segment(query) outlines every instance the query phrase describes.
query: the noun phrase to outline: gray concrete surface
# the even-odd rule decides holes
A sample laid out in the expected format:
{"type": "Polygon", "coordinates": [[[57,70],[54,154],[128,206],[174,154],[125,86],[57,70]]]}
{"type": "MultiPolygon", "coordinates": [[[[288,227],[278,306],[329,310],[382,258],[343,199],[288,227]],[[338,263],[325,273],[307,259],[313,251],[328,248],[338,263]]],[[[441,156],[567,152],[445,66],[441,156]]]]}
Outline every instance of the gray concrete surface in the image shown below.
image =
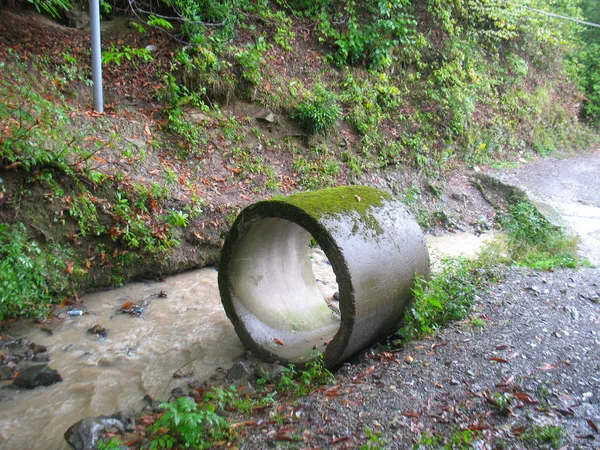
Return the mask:
{"type": "Polygon", "coordinates": [[[223,305],[241,340],[253,353],[268,361],[303,363],[309,361],[322,351],[327,366],[335,367],[364,348],[395,331],[411,298],[416,275],[429,276],[429,257],[421,229],[403,204],[381,191],[363,186],[346,186],[259,202],[244,209],[233,225],[223,248],[219,270],[219,288],[223,305]],[[339,310],[331,311],[317,286],[309,258],[311,237],[322,248],[332,265],[339,288],[339,310]]]}

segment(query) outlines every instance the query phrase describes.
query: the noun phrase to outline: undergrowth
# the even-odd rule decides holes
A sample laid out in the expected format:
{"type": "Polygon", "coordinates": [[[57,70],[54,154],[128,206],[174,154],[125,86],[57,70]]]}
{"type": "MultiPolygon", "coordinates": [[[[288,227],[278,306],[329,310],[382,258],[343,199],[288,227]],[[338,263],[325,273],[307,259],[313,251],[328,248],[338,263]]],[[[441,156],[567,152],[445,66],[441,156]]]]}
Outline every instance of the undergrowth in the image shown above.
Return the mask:
{"type": "MultiPolygon", "coordinates": [[[[212,448],[223,443],[234,441],[237,437],[236,429],[222,411],[229,411],[252,417],[258,410],[267,407],[284,396],[300,396],[311,392],[321,386],[333,383],[335,380],[330,371],[324,367],[323,355],[319,355],[301,371],[291,364],[283,369],[281,375],[275,384],[268,384],[268,379],[258,379],[259,390],[255,395],[241,394],[237,386],[211,388],[202,398],[181,397],[171,402],[162,403],[159,407],[165,411],[150,428],[152,435],[150,449],[164,449],[176,447],[202,449],[212,448]]],[[[273,420],[279,420],[276,411],[272,411],[273,420]]]]}
{"type": "Polygon", "coordinates": [[[69,250],[58,245],[50,245],[47,249],[43,249],[34,241],[28,237],[25,226],[21,223],[10,225],[0,222],[0,321],[20,316],[37,317],[44,317],[49,313],[59,294],[68,292],[69,284],[66,271],[67,259],[70,255],[69,250]]]}
{"type": "Polygon", "coordinates": [[[439,268],[434,271],[429,280],[417,276],[413,290],[414,300],[405,313],[405,325],[396,332],[402,340],[411,340],[436,331],[451,321],[463,319],[468,315],[478,294],[482,293],[487,283],[495,278],[490,269],[475,261],[461,257],[452,259],[448,258],[442,260],[439,268]]]}
{"type": "Polygon", "coordinates": [[[508,210],[500,214],[499,221],[506,234],[505,243],[506,256],[500,259],[505,259],[515,264],[536,269],[551,270],[558,268],[576,268],[580,264],[576,253],[577,249],[577,238],[568,234],[561,228],[550,223],[538,210],[532,203],[526,200],[515,200],[509,205],[508,210]]]}

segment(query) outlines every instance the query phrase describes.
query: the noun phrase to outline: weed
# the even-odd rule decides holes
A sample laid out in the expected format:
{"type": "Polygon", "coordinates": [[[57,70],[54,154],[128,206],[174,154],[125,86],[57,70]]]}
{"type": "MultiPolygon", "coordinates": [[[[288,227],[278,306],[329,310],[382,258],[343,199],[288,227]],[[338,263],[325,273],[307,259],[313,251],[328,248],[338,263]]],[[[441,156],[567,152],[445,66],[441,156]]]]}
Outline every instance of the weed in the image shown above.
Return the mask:
{"type": "Polygon", "coordinates": [[[526,443],[538,446],[545,444],[550,445],[552,448],[557,449],[561,447],[563,438],[563,429],[556,426],[547,425],[543,426],[533,426],[520,436],[520,439],[526,443]]]}
{"type": "Polygon", "coordinates": [[[35,317],[41,317],[47,315],[53,302],[58,294],[66,292],[69,286],[65,270],[67,266],[66,259],[71,255],[63,247],[52,246],[47,249],[43,249],[27,235],[25,226],[21,223],[10,226],[4,223],[0,223],[0,322],[6,319],[20,316],[35,317]]]}
{"type": "Polygon", "coordinates": [[[461,450],[470,450],[474,448],[478,448],[475,443],[482,437],[482,433],[479,431],[455,429],[447,440],[442,437],[442,436],[430,434],[423,434],[421,437],[420,442],[414,445],[414,450],[426,448],[426,449],[461,450]]]}
{"type": "Polygon", "coordinates": [[[115,64],[120,65],[122,60],[133,61],[138,60],[138,59],[145,63],[155,60],[149,50],[145,48],[132,48],[129,46],[117,47],[112,43],[111,50],[102,52],[102,64],[108,64],[114,62],[115,64]]]}
{"type": "Polygon", "coordinates": [[[383,450],[388,448],[388,440],[383,438],[381,432],[375,432],[366,426],[365,431],[365,435],[368,441],[360,446],[360,450],[383,450]]]}
{"type": "Polygon", "coordinates": [[[126,447],[125,446],[124,443],[114,436],[113,438],[106,440],[107,439],[102,439],[97,442],[95,446],[95,450],[120,450],[126,447]]]}
{"type": "Polygon", "coordinates": [[[475,262],[464,258],[442,260],[441,268],[432,274],[431,279],[427,281],[420,277],[416,278],[413,290],[414,302],[410,308],[405,314],[405,324],[397,333],[402,339],[409,339],[433,332],[450,321],[465,318],[473,305],[475,296],[482,290],[491,275],[488,269],[483,268],[475,262]]]}
{"type": "Polygon", "coordinates": [[[217,441],[232,439],[233,431],[229,426],[226,419],[215,413],[215,407],[211,404],[198,405],[191,397],[181,397],[172,403],[161,403],[160,408],[167,410],[151,428],[155,435],[151,440],[150,449],[165,449],[172,448],[179,444],[185,447],[191,447],[197,449],[204,449],[213,448],[217,441]]]}
{"type": "Polygon", "coordinates": [[[313,360],[305,365],[304,370],[298,371],[293,364],[283,369],[281,378],[276,387],[277,392],[292,393],[299,396],[310,392],[319,386],[329,384],[335,380],[331,372],[325,368],[324,361],[324,357],[321,353],[313,360]]]}
{"type": "Polygon", "coordinates": [[[531,267],[536,269],[551,270],[560,267],[577,267],[578,261],[576,254],[577,243],[576,238],[565,234],[563,230],[551,224],[537,209],[531,202],[524,200],[517,200],[510,205],[507,212],[499,215],[500,222],[507,235],[507,246],[510,260],[520,265],[531,267]]]}
{"type": "Polygon", "coordinates": [[[292,115],[293,118],[298,120],[301,126],[313,133],[317,133],[322,132],[332,127],[341,116],[341,109],[338,104],[335,94],[329,91],[319,82],[314,86],[314,93],[306,98],[297,105],[295,111],[292,115]]]}
{"type": "Polygon", "coordinates": [[[251,86],[256,86],[262,81],[263,77],[261,67],[265,62],[263,54],[264,55],[272,46],[266,42],[264,37],[260,36],[255,43],[248,43],[245,48],[237,53],[236,57],[242,69],[242,75],[243,79],[250,83],[251,86]]]}
{"type": "Polygon", "coordinates": [[[313,162],[302,156],[299,157],[294,161],[293,168],[297,174],[299,184],[306,189],[317,189],[334,185],[340,169],[339,163],[327,154],[319,154],[313,162]]]}
{"type": "Polygon", "coordinates": [[[489,397],[489,402],[494,405],[500,415],[507,416],[512,414],[512,406],[514,402],[514,396],[507,392],[493,392],[489,397]]]}

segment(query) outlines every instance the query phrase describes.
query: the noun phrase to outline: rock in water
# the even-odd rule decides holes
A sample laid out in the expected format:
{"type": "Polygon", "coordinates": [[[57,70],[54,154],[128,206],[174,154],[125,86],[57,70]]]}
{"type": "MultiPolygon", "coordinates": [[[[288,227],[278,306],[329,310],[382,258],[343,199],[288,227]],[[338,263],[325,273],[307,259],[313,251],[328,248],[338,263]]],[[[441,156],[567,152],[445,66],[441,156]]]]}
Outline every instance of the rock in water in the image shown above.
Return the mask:
{"type": "Polygon", "coordinates": [[[48,386],[62,381],[62,377],[56,370],[52,369],[46,364],[42,364],[38,365],[32,365],[23,367],[13,382],[13,385],[25,389],[32,389],[41,386],[48,386]]]}
{"type": "Polygon", "coordinates": [[[105,416],[100,416],[96,418],[87,417],[81,420],[73,425],[65,432],[64,437],[68,444],[75,450],[94,450],[96,445],[101,434],[110,429],[115,429],[123,433],[124,428],[123,423],[114,418],[105,416]]]}

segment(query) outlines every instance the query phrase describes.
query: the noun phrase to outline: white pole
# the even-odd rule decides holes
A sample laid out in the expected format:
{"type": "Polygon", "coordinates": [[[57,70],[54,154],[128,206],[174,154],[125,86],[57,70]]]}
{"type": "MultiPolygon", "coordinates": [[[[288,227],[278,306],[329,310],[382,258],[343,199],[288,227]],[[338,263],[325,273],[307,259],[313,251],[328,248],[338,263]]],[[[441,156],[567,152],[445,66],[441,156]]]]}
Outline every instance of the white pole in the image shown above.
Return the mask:
{"type": "Polygon", "coordinates": [[[103,113],[103,99],[102,76],[101,53],[100,20],[100,15],[99,0],[89,0],[90,16],[91,45],[92,61],[93,100],[94,110],[100,113],[103,113]]]}

